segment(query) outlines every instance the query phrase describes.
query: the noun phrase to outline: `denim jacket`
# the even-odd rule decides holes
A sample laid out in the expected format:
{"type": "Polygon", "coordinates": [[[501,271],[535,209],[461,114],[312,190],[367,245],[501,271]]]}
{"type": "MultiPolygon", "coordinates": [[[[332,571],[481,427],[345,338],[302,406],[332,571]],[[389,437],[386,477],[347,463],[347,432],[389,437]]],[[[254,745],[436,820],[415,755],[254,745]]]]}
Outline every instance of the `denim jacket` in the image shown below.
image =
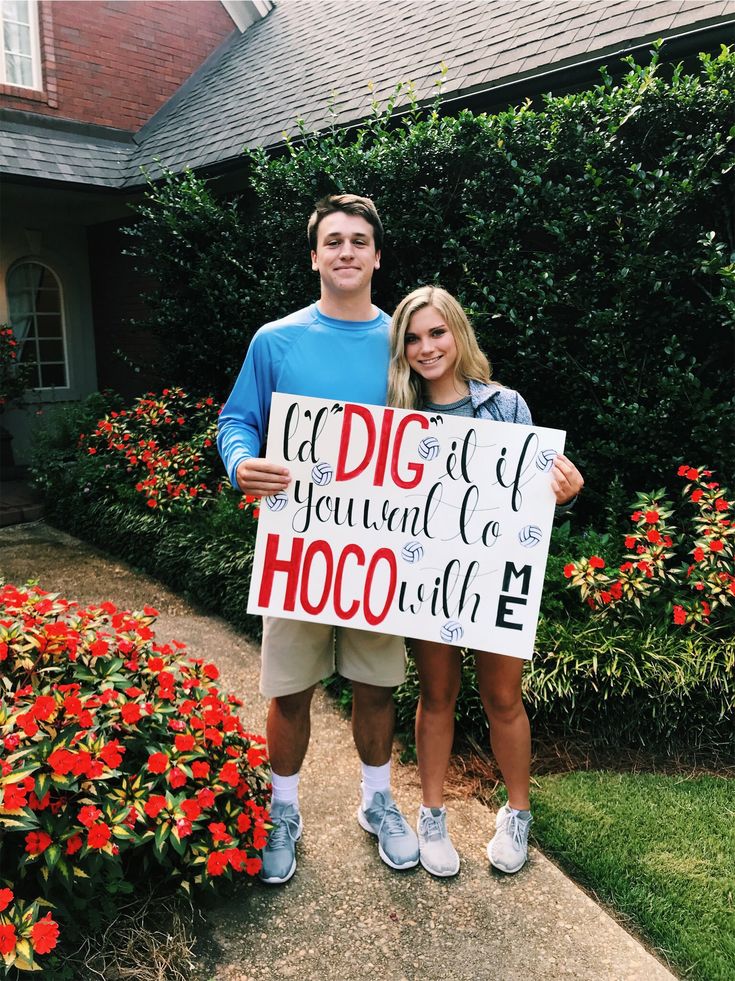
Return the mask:
{"type": "MultiPolygon", "coordinates": [[[[481,419],[490,419],[496,421],[532,425],[532,418],[528,405],[519,393],[514,390],[500,386],[492,382],[488,384],[469,380],[470,396],[475,417],[481,419]]],[[[568,512],[576,503],[577,495],[569,501],[562,505],[555,505],[555,518],[568,512]]]]}

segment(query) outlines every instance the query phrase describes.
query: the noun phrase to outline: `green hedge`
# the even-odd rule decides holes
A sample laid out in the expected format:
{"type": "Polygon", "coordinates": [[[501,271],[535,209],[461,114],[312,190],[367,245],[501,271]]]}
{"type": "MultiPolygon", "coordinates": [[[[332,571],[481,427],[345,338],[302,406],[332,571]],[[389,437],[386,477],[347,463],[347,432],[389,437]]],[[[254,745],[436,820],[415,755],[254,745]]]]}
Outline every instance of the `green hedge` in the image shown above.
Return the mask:
{"type": "Polygon", "coordinates": [[[613,476],[627,497],[637,488],[664,485],[681,461],[705,459],[723,475],[735,470],[735,445],[729,425],[735,296],[731,207],[735,179],[732,105],[735,53],[725,50],[717,59],[702,54],[699,74],[670,70],[630,63],[628,74],[617,83],[607,76],[591,91],[545,98],[539,111],[526,105],[493,115],[410,111],[398,123],[379,107],[361,129],[304,136],[283,155],[250,154],[250,191],[240,198],[223,202],[195,175],[170,176],[152,189],[130,234],[139,268],[154,280],[147,326],[161,336],[165,357],[158,367],[165,381],[227,394],[253,332],[263,323],[313,300],[318,288],[306,251],[305,222],[316,196],[345,189],[374,197],[388,230],[382,265],[375,281],[375,300],[389,312],[401,296],[421,282],[437,281],[459,295],[470,311],[499,379],[525,393],[538,423],[568,429],[568,450],[585,474],[588,488],[579,513],[590,518],[609,502],[613,476]]]}
{"type": "MultiPolygon", "coordinates": [[[[534,660],[524,678],[525,700],[535,725],[551,730],[587,733],[591,740],[613,740],[618,745],[675,746],[679,748],[735,744],[732,716],[735,709],[735,638],[726,632],[685,633],[678,627],[669,632],[646,625],[645,614],[636,626],[594,620],[562,575],[565,564],[583,554],[604,554],[614,563],[617,535],[592,531],[575,532],[567,521],[553,533],[534,660]]],[[[261,621],[246,612],[256,525],[250,508],[228,486],[211,499],[183,512],[149,507],[145,496],[134,488],[140,476],[128,471],[129,460],[115,448],[107,450],[94,434],[100,412],[112,407],[109,399],[97,395],[84,406],[51,412],[37,436],[35,474],[44,491],[47,517],[53,523],[154,576],[199,605],[219,613],[252,636],[259,637],[261,621]],[[96,438],[99,446],[93,455],[88,450],[96,438]],[[81,431],[88,435],[80,444],[76,435],[81,431]]],[[[460,730],[484,740],[487,724],[477,691],[471,662],[467,659],[457,713],[460,730]]],[[[409,662],[408,680],[397,692],[399,727],[410,738],[419,690],[413,661],[409,662]]],[[[183,400],[177,400],[177,411],[188,412],[180,431],[191,434],[208,425],[211,410],[180,409],[183,400]]],[[[137,435],[153,434],[155,428],[137,422],[137,435]]],[[[174,440],[170,426],[155,438],[174,440]]]]}

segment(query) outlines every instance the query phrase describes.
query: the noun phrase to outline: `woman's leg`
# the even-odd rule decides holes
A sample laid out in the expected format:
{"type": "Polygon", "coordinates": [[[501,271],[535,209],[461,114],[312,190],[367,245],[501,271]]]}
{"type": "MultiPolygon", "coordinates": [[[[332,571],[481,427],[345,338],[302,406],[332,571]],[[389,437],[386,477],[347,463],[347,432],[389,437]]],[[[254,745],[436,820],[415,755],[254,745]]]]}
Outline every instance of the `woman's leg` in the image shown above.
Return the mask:
{"type": "Polygon", "coordinates": [[[443,803],[443,789],[453,741],[455,704],[459,692],[461,671],[461,650],[444,644],[421,640],[413,640],[410,645],[416,662],[420,685],[420,694],[415,723],[415,733],[420,777],[422,786],[423,804],[427,807],[441,807],[443,803]]]}
{"type": "Polygon", "coordinates": [[[484,652],[475,652],[475,657],[479,691],[489,721],[491,746],[507,788],[509,805],[516,810],[529,810],[530,763],[531,749],[530,726],[521,695],[521,682],[524,660],[508,656],[484,652]]]}

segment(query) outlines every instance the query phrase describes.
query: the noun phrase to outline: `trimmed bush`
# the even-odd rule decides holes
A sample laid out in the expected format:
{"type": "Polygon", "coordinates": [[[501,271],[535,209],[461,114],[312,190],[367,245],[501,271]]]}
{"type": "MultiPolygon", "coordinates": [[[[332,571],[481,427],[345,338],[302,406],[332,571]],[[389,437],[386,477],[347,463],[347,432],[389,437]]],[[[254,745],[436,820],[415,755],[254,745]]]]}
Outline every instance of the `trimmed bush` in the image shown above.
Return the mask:
{"type": "Polygon", "coordinates": [[[157,642],[152,628],[158,611],[146,606],[140,611],[119,610],[109,601],[87,608],[35,587],[4,586],[0,591],[0,653],[4,683],[0,699],[0,883],[0,949],[6,969],[36,970],[36,957],[54,950],[60,930],[47,907],[57,907],[62,931],[73,937],[81,923],[96,921],[112,895],[131,892],[152,877],[164,875],[169,885],[207,886],[236,872],[254,876],[262,866],[258,853],[267,837],[269,771],[263,738],[246,732],[232,709],[242,702],[219,691],[217,666],[184,655],[184,644],[157,642]]]}
{"type": "Polygon", "coordinates": [[[585,474],[588,490],[580,504],[580,515],[595,516],[609,500],[614,474],[627,496],[638,487],[665,484],[684,458],[707,459],[722,474],[735,470],[735,446],[727,421],[731,412],[735,275],[729,208],[735,179],[732,109],[735,54],[725,49],[718,58],[702,55],[699,75],[660,69],[656,53],[648,67],[629,62],[627,75],[617,82],[603,73],[601,84],[586,92],[545,98],[539,110],[526,105],[490,116],[464,111],[455,117],[411,109],[400,119],[391,118],[394,105],[378,108],[360,129],[302,136],[282,155],[250,154],[250,191],[243,198],[220,203],[205,182],[189,173],[151,188],[130,242],[141,270],[157,284],[149,296],[151,314],[145,325],[163,338],[166,361],[158,366],[167,380],[224,395],[229,389],[254,331],[262,324],[314,300],[318,287],[306,254],[305,224],[316,197],[337,190],[373,196],[385,223],[387,239],[375,285],[375,300],[388,312],[416,284],[437,281],[459,296],[470,312],[499,379],[524,393],[539,423],[569,430],[568,452],[585,474]]]}

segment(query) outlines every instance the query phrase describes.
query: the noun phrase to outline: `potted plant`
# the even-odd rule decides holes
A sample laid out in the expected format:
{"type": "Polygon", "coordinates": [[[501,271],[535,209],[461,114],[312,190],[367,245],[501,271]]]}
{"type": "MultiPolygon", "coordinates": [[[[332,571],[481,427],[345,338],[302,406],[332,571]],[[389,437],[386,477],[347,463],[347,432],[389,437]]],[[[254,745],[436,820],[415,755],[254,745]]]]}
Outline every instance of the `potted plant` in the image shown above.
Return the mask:
{"type": "Polygon", "coordinates": [[[22,399],[23,394],[31,385],[35,365],[31,363],[18,364],[18,343],[12,327],[4,323],[0,328],[0,467],[6,475],[14,463],[12,448],[12,435],[2,424],[2,413],[14,403],[22,399]]]}

